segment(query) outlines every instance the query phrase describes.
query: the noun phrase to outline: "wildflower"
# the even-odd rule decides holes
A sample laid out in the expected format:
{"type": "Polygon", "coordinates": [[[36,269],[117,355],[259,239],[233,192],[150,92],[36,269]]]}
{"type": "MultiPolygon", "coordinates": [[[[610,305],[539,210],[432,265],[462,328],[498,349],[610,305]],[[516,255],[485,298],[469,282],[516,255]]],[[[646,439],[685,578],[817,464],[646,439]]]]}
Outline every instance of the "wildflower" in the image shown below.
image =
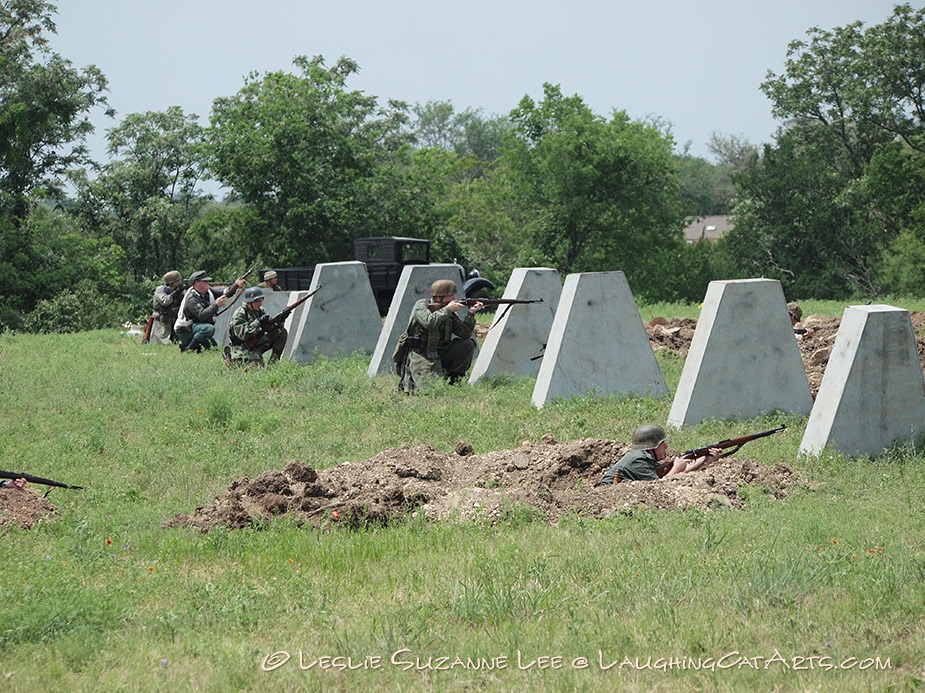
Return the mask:
{"type": "Polygon", "coordinates": [[[112,545],[113,541],[109,538],[106,539],[106,544],[107,546],[112,545]]]}
{"type": "Polygon", "coordinates": [[[152,566],[149,566],[148,569],[149,571],[153,571],[156,569],[152,566]]]}
{"type": "Polygon", "coordinates": [[[336,520],[337,519],[339,518],[339,513],[335,510],[333,511],[332,512],[332,518],[336,520]]]}

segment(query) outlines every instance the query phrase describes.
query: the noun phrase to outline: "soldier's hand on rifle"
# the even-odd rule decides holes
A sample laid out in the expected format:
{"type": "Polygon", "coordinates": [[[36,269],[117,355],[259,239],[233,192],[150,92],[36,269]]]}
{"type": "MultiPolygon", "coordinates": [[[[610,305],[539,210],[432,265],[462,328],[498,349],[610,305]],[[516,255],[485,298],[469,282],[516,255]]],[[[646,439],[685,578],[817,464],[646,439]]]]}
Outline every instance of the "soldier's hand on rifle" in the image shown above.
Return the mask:
{"type": "Polygon", "coordinates": [[[480,301],[476,302],[476,303],[469,307],[469,313],[476,313],[482,310],[486,306],[480,301]]]}
{"type": "Polygon", "coordinates": [[[259,317],[258,321],[261,326],[265,325],[269,322],[271,318],[268,314],[264,314],[259,317]]]}
{"type": "Polygon", "coordinates": [[[235,286],[240,289],[240,288],[244,288],[244,287],[246,283],[246,278],[243,276],[239,276],[235,282],[235,286]]]}
{"type": "Polygon", "coordinates": [[[227,302],[227,298],[228,297],[223,294],[215,299],[215,304],[220,307],[225,306],[223,305],[227,302]]]}
{"type": "Polygon", "coordinates": [[[709,449],[709,453],[707,455],[700,457],[695,460],[688,460],[686,469],[684,471],[690,472],[701,468],[708,463],[715,461],[720,458],[723,452],[723,449],[714,447],[709,449]]]}
{"type": "Polygon", "coordinates": [[[27,482],[24,478],[18,478],[10,480],[4,482],[3,485],[4,488],[13,488],[19,490],[23,490],[27,482]]]}

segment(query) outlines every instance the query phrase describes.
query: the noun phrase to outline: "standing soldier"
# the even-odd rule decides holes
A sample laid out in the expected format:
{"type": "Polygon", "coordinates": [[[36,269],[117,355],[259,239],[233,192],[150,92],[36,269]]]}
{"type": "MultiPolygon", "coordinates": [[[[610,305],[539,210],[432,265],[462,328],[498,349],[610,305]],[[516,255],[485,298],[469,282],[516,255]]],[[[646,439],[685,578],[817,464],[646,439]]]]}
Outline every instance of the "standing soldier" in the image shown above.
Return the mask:
{"type": "Polygon", "coordinates": [[[183,292],[182,288],[183,284],[180,272],[173,270],[166,273],[163,277],[163,284],[156,288],[153,298],[153,323],[149,342],[153,341],[164,345],[168,345],[175,341],[174,324],[177,319],[183,292]]]}
{"type": "Polygon", "coordinates": [[[279,361],[286,344],[288,334],[281,321],[266,330],[266,325],[270,322],[271,316],[263,310],[264,295],[262,289],[258,287],[245,289],[243,305],[235,310],[229,326],[229,346],[224,349],[226,361],[242,363],[246,362],[252,365],[264,366],[263,355],[265,351],[272,350],[270,362],[279,361]],[[247,343],[256,337],[256,341],[249,348],[247,343]]]}

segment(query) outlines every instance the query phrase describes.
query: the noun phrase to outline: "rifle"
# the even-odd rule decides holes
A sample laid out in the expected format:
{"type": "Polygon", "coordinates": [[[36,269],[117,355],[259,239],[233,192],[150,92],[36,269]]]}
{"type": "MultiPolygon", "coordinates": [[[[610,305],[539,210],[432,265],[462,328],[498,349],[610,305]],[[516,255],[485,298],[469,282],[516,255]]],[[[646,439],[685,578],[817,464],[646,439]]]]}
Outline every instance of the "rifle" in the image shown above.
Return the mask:
{"type": "MultiPolygon", "coordinates": [[[[740,436],[735,438],[727,439],[706,446],[685,451],[680,457],[695,460],[700,457],[708,454],[711,448],[733,449],[720,455],[721,458],[734,454],[745,444],[751,441],[768,436],[786,429],[787,425],[783,424],[777,428],[757,433],[740,436]]],[[[674,460],[671,460],[667,460],[656,466],[655,470],[659,478],[663,478],[672,467],[674,460]]]]}
{"type": "Polygon", "coordinates": [[[83,486],[72,485],[50,479],[27,474],[0,470],[0,478],[13,480],[21,478],[27,481],[26,482],[49,486],[43,497],[47,496],[53,487],[58,487],[72,489],[83,489],[83,486]]]}
{"type": "Polygon", "coordinates": [[[147,320],[145,326],[143,339],[141,344],[148,344],[150,341],[151,330],[152,330],[154,320],[154,316],[152,313],[147,320]]]}
{"type": "MultiPolygon", "coordinates": [[[[234,281],[224,290],[223,294],[226,298],[230,298],[238,292],[238,288],[236,284],[237,280],[234,281]]],[[[235,304],[238,298],[240,298],[240,293],[231,302],[216,313],[216,317],[228,310],[235,304]]],[[[259,263],[254,263],[240,278],[245,279],[252,273],[259,263]]]]}
{"type": "Polygon", "coordinates": [[[465,298],[463,299],[458,299],[458,301],[468,307],[475,305],[475,303],[480,302],[487,306],[522,304],[542,303],[544,299],[506,299],[502,298],[498,299],[490,298],[465,298]]]}
{"type": "Polygon", "coordinates": [[[249,349],[253,349],[261,337],[280,323],[285,321],[292,312],[297,307],[317,293],[324,285],[319,285],[316,289],[286,307],[278,314],[262,323],[257,333],[243,343],[249,349]]]}

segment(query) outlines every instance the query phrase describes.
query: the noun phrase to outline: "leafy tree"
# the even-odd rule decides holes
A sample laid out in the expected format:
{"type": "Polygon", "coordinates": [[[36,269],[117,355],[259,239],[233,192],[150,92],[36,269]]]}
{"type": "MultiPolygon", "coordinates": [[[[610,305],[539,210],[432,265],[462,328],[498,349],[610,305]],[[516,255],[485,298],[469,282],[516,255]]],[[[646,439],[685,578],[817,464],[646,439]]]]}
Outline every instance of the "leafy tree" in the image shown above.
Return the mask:
{"type": "Polygon", "coordinates": [[[692,216],[716,215],[727,214],[731,211],[734,194],[734,189],[730,176],[729,166],[713,164],[700,157],[685,155],[677,158],[680,200],[685,214],[692,216]]]}
{"type": "Polygon", "coordinates": [[[380,164],[407,141],[401,130],[406,121],[406,105],[395,101],[380,109],[375,97],[345,88],[348,77],[358,71],[357,63],[344,57],[327,69],[321,56],[310,59],[298,56],[293,62],[302,74],[275,72],[260,77],[253,72],[236,95],[214,101],[209,127],[210,167],[214,177],[232,190],[234,197],[254,209],[250,231],[262,256],[275,265],[301,265],[352,257],[353,238],[384,233],[376,217],[371,185],[380,164]]]}
{"type": "Polygon", "coordinates": [[[682,227],[683,219],[671,139],[650,125],[632,122],[624,112],[615,112],[610,120],[594,115],[579,96],[564,97],[558,85],[544,84],[544,99],[539,104],[525,96],[511,115],[515,127],[503,147],[500,163],[510,169],[523,202],[525,229],[544,261],[562,272],[622,270],[641,297],[657,299],[676,298],[683,282],[664,268],[683,251],[682,227]],[[658,282],[651,278],[662,274],[658,282]]]}
{"type": "Polygon", "coordinates": [[[113,237],[126,251],[129,268],[136,278],[157,276],[186,260],[186,233],[211,197],[197,190],[203,171],[203,130],[196,115],[185,115],[180,107],[171,107],[165,112],[148,112],[128,115],[119,126],[108,131],[108,152],[111,160],[93,181],[81,176],[79,209],[88,228],[113,237]]]}
{"type": "Polygon", "coordinates": [[[0,0],[0,211],[18,225],[26,218],[29,209],[28,194],[42,186],[48,195],[61,195],[61,178],[69,168],[87,163],[89,159],[84,140],[94,129],[85,116],[94,106],[106,107],[106,79],[96,67],[91,66],[78,70],[68,60],[48,50],[46,34],[56,32],[52,16],[56,10],[55,5],[39,0],[0,0]]]}
{"type": "Polygon", "coordinates": [[[481,109],[469,108],[458,114],[450,102],[430,101],[423,105],[418,104],[412,109],[417,118],[412,127],[417,146],[426,147],[434,147],[454,152],[461,156],[471,156],[481,162],[493,161],[498,155],[503,139],[504,133],[510,130],[510,121],[500,116],[484,117],[481,109]]]}
{"type": "Polygon", "coordinates": [[[901,266],[901,257],[914,240],[925,241],[921,201],[925,195],[922,157],[925,152],[925,39],[925,10],[914,10],[907,4],[898,6],[884,23],[865,30],[859,21],[831,31],[813,28],[807,32],[808,40],[790,43],[783,75],[770,73],[761,87],[772,101],[774,115],[788,121],[788,128],[778,134],[776,148],[764,150],[771,160],[752,165],[738,177],[741,193],[730,245],[760,272],[785,279],[797,293],[812,290],[820,297],[842,297],[857,291],[872,294],[897,288],[889,283],[909,274],[901,266]],[[890,272],[879,264],[889,258],[890,272]]]}

